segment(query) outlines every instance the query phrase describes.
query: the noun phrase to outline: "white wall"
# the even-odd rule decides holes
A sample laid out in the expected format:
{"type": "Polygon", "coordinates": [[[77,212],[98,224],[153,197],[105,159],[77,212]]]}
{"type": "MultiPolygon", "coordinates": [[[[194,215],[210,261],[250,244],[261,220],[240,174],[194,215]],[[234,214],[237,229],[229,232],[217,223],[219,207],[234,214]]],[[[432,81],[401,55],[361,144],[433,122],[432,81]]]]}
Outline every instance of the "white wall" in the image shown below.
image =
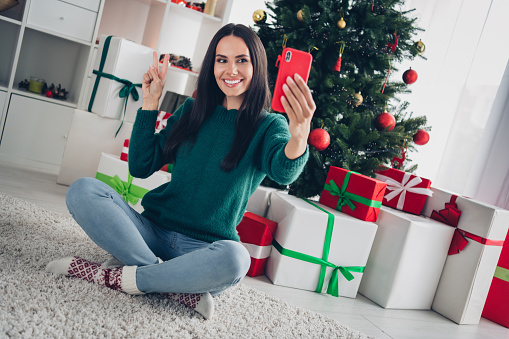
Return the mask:
{"type": "Polygon", "coordinates": [[[230,17],[228,21],[229,23],[243,24],[247,26],[254,26],[254,22],[252,18],[253,12],[259,9],[266,10],[265,0],[233,0],[232,8],[230,13],[230,17]]]}
{"type": "Polygon", "coordinates": [[[143,39],[145,29],[150,8],[149,4],[136,1],[130,1],[129,6],[125,6],[125,0],[107,0],[104,5],[102,17],[100,24],[100,28],[98,32],[99,37],[101,34],[108,35],[120,36],[135,42],[141,44],[143,39]]]}

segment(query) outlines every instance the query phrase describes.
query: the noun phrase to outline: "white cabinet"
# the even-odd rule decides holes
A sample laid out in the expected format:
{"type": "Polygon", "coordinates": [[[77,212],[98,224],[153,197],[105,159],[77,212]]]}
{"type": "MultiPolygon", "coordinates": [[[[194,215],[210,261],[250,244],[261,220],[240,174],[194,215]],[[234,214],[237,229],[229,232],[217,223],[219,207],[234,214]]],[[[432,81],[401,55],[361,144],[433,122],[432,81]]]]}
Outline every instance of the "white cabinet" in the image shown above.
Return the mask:
{"type": "Polygon", "coordinates": [[[156,50],[160,53],[169,53],[190,58],[195,72],[190,72],[174,67],[170,67],[166,83],[165,90],[188,96],[192,95],[205,53],[210,41],[217,30],[228,22],[233,0],[217,0],[215,12],[213,16],[176,4],[170,1],[154,0],[106,0],[98,34],[112,35],[128,39],[156,50]]]}
{"type": "Polygon", "coordinates": [[[81,99],[88,67],[92,58],[92,52],[104,3],[104,0],[18,0],[19,4],[6,11],[0,12],[0,90],[0,160],[32,164],[36,167],[45,167],[57,173],[60,162],[66,135],[75,109],[81,99]],[[47,86],[61,86],[67,93],[66,98],[56,98],[42,91],[32,92],[19,84],[35,78],[46,82],[47,86]]]}
{"type": "Polygon", "coordinates": [[[64,35],[90,42],[93,36],[97,15],[97,11],[93,11],[58,0],[46,0],[44,1],[33,1],[28,12],[28,24],[55,32],[55,33],[64,35]]]}
{"type": "Polygon", "coordinates": [[[12,94],[7,115],[6,128],[3,134],[0,150],[0,154],[7,159],[19,159],[19,161],[28,165],[33,165],[39,163],[48,169],[56,168],[60,165],[67,135],[73,116],[73,109],[68,107],[43,101],[20,95],[12,94]]]}
{"type": "Polygon", "coordinates": [[[0,91],[0,109],[3,109],[4,105],[5,105],[7,96],[7,92],[5,91],[0,91]]]}

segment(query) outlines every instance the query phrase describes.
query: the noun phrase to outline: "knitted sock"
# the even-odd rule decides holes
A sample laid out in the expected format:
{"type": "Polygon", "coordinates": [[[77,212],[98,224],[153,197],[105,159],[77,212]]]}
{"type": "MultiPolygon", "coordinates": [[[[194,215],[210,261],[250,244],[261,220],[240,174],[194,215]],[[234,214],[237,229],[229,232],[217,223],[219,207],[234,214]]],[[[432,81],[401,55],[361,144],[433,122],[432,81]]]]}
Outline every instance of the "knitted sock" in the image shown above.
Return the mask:
{"type": "Polygon", "coordinates": [[[214,303],[211,294],[207,292],[202,294],[186,293],[168,293],[162,294],[169,298],[187,306],[193,309],[197,312],[201,314],[205,319],[211,318],[214,312],[214,303]]]}
{"type": "Polygon", "coordinates": [[[101,264],[91,262],[76,256],[74,257],[67,257],[55,260],[49,263],[46,267],[46,271],[62,275],[80,278],[84,280],[111,288],[115,290],[119,290],[129,294],[144,294],[143,292],[139,291],[136,285],[136,270],[137,266],[127,266],[107,268],[102,268],[101,264]]]}

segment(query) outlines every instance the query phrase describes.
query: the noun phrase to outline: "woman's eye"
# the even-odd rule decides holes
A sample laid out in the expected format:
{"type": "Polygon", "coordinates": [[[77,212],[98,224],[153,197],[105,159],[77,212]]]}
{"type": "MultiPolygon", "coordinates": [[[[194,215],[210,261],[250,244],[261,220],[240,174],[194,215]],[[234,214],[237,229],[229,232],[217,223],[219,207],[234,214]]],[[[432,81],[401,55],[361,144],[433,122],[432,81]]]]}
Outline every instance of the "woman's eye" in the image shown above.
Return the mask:
{"type": "Polygon", "coordinates": [[[224,59],[217,59],[216,62],[220,63],[224,63],[227,61],[224,59]]]}
{"type": "Polygon", "coordinates": [[[237,61],[241,63],[248,62],[248,60],[244,58],[240,59],[237,61]]]}

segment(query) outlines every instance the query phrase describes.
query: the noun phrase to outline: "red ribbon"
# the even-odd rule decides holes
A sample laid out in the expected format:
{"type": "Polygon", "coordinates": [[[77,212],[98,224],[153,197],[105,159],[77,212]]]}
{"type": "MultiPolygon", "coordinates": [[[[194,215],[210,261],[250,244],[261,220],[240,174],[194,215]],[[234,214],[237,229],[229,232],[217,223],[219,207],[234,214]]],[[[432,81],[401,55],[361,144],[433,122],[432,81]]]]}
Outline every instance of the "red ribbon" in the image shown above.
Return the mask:
{"type": "Polygon", "coordinates": [[[431,215],[432,220],[433,219],[449,225],[455,227],[455,232],[447,255],[452,255],[460,253],[469,243],[467,238],[475,241],[484,245],[499,246],[503,246],[504,240],[492,240],[484,238],[457,228],[458,223],[462,212],[457,207],[456,201],[457,197],[456,195],[452,195],[449,203],[445,203],[445,208],[437,212],[434,210],[431,215]]]}
{"type": "Polygon", "coordinates": [[[445,208],[439,211],[433,210],[433,211],[430,217],[433,219],[451,226],[456,228],[454,234],[448,253],[450,255],[457,254],[465,248],[468,243],[468,241],[465,237],[459,230],[457,227],[462,212],[457,207],[456,201],[457,197],[456,195],[452,195],[449,203],[445,203],[445,208]]]}

